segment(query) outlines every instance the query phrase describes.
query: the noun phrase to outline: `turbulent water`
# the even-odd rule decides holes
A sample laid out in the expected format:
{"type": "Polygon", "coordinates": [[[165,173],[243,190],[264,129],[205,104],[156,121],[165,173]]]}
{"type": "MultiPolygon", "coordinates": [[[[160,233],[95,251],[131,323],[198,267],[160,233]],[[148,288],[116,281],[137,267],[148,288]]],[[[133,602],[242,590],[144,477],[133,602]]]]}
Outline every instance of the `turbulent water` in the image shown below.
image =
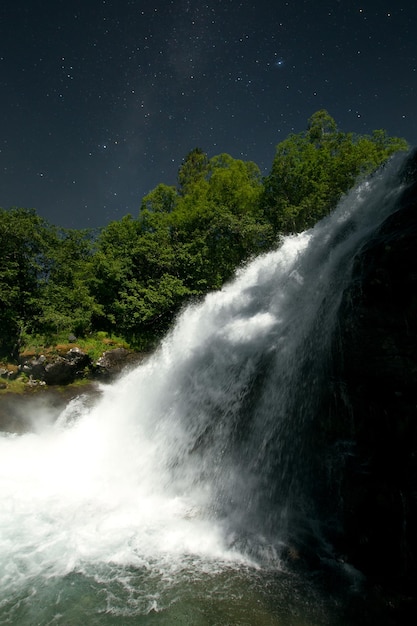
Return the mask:
{"type": "Polygon", "coordinates": [[[115,384],[104,388],[94,406],[82,396],[70,402],[56,421],[46,411],[26,416],[31,431],[22,435],[3,434],[0,438],[0,624],[257,624],[304,625],[337,623],[339,601],[284,568],[284,554],[296,560],[305,536],[313,537],[321,554],[332,552],[321,537],[319,516],[312,497],[307,432],[326,376],[330,342],[343,289],[349,280],[353,256],[393,208],[402,188],[397,179],[398,163],[394,162],[345,198],[334,213],[311,230],[285,239],[277,250],[256,259],[238,272],[235,280],[200,303],[186,309],[154,355],[115,384]]]}

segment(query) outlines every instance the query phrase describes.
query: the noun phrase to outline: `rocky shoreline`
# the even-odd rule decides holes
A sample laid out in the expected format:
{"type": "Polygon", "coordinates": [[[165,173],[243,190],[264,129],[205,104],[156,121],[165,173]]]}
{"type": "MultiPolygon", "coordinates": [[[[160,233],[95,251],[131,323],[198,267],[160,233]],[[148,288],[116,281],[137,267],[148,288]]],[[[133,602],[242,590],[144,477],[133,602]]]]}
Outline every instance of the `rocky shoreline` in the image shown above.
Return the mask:
{"type": "Polygon", "coordinates": [[[111,383],[129,367],[133,367],[145,358],[145,354],[119,347],[106,351],[95,361],[90,358],[88,354],[75,345],[59,354],[49,355],[22,355],[18,365],[0,366],[0,431],[18,433],[37,428],[36,422],[43,422],[46,415],[48,420],[54,421],[69,402],[76,397],[82,395],[93,400],[101,393],[99,383],[111,383]],[[19,391],[14,390],[12,382],[22,378],[22,385],[19,391]]]}
{"type": "Polygon", "coordinates": [[[135,364],[145,357],[144,355],[122,347],[115,348],[104,352],[95,362],[89,355],[77,346],[74,346],[52,355],[39,354],[33,355],[21,355],[18,365],[8,365],[0,367],[0,378],[3,390],[7,388],[7,383],[20,377],[25,376],[28,380],[26,384],[28,387],[45,386],[58,386],[71,384],[80,379],[99,380],[110,380],[121,373],[123,369],[131,364],[135,364]]]}

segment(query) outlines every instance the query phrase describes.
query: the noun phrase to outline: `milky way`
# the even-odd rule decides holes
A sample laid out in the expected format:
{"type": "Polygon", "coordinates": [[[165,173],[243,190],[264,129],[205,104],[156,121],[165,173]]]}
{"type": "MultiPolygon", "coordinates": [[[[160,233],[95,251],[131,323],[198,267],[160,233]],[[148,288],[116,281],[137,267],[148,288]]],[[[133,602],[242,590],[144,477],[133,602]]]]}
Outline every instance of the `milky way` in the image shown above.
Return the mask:
{"type": "Polygon", "coordinates": [[[265,174],[270,167],[276,145],[290,133],[303,131],[311,114],[325,107],[343,130],[364,133],[380,127],[417,145],[416,101],[417,53],[414,30],[417,19],[417,5],[403,0],[392,2],[369,0],[363,2],[262,0],[245,2],[233,0],[196,1],[54,0],[42,2],[3,0],[0,10],[0,120],[0,206],[35,207],[38,213],[57,225],[77,228],[101,226],[130,212],[136,216],[142,197],[159,182],[174,184],[181,159],[196,146],[206,150],[210,156],[223,152],[256,162],[265,174]]]}

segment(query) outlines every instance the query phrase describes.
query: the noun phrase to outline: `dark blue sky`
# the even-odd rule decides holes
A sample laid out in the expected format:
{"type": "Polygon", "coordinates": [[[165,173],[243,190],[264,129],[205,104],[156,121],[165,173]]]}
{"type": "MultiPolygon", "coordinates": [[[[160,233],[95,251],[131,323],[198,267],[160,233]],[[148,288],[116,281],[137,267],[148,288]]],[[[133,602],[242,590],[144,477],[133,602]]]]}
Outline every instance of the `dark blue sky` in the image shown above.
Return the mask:
{"type": "Polygon", "coordinates": [[[0,6],[0,207],[19,206],[36,209],[39,215],[60,226],[80,228],[102,226],[129,213],[136,215],[142,197],[159,182],[175,185],[178,166],[189,151],[198,146],[212,156],[226,151],[235,157],[255,161],[266,174],[271,165],[276,145],[290,133],[304,131],[308,119],[317,109],[326,108],[342,130],[366,133],[380,127],[417,145],[417,45],[416,41],[417,3],[401,0],[256,1],[216,0],[205,2],[186,0],[144,1],[138,0],[3,0],[0,6]]]}

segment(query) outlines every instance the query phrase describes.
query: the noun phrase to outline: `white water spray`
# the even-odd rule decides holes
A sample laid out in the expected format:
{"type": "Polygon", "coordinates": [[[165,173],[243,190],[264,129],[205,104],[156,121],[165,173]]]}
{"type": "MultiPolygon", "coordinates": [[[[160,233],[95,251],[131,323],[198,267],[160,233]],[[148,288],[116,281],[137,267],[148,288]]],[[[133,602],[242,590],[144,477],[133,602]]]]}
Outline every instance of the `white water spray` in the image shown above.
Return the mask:
{"type": "Polygon", "coordinates": [[[175,326],[152,357],[111,386],[104,388],[101,399],[92,408],[84,405],[82,397],[71,402],[57,421],[36,433],[0,436],[0,604],[24,587],[36,588],[37,581],[67,576],[72,572],[98,573],[105,566],[111,569],[112,575],[122,581],[126,568],[145,568],[167,580],[182,571],[186,562],[202,570],[252,562],[241,537],[276,548],[291,532],[289,511],[296,496],[302,509],[302,475],[298,476],[304,426],[314,409],[315,392],[320,385],[337,309],[348,278],[354,253],[392,210],[401,191],[396,178],[397,165],[391,164],[344,199],[334,214],[307,232],[285,239],[279,249],[259,258],[238,272],[235,281],[183,312],[175,326]]]}

